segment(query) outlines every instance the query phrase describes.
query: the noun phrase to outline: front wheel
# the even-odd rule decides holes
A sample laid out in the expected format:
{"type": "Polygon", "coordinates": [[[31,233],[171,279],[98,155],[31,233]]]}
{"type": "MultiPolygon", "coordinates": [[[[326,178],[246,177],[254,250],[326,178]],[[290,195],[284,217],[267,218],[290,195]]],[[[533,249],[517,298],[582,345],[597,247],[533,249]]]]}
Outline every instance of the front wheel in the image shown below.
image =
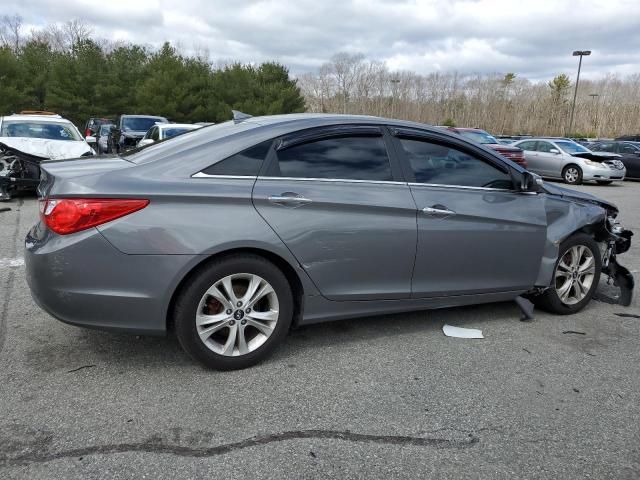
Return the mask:
{"type": "Polygon", "coordinates": [[[579,185],[582,183],[583,173],[581,169],[576,165],[569,165],[565,167],[562,173],[562,177],[567,184],[575,185],[579,185]]]}
{"type": "Polygon", "coordinates": [[[598,285],[602,266],[601,255],[597,244],[591,236],[584,234],[577,234],[567,239],[560,245],[559,254],[554,270],[551,286],[539,296],[533,299],[536,305],[550,312],[563,315],[576,313],[583,309],[590,301],[598,285]]]}
{"type": "Polygon", "coordinates": [[[293,298],[290,286],[284,274],[272,263],[257,255],[233,255],[213,262],[205,266],[184,286],[175,303],[174,314],[176,334],[181,345],[191,357],[208,367],[219,370],[231,370],[245,368],[255,364],[266,358],[285,337],[290,327],[293,315],[293,298]]]}

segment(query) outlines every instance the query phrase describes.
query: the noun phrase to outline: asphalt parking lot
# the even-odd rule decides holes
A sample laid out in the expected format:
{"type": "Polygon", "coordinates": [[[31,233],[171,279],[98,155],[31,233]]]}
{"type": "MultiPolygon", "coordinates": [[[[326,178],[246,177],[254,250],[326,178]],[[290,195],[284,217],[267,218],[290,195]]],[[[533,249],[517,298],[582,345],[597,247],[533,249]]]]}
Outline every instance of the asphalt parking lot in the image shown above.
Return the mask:
{"type": "MultiPolygon", "coordinates": [[[[203,370],[182,352],[174,338],[135,337],[80,329],[60,323],[41,311],[30,297],[21,263],[23,238],[38,216],[36,199],[27,197],[0,206],[12,208],[0,216],[0,478],[375,478],[639,478],[640,472],[640,305],[637,299],[627,308],[597,300],[577,316],[559,317],[539,312],[531,323],[520,322],[517,307],[510,303],[353,320],[300,328],[269,361],[248,370],[222,373],[203,370]],[[445,324],[483,329],[485,340],[469,340],[444,337],[441,328],[445,324]]],[[[640,183],[627,182],[619,185],[577,187],[617,203],[625,226],[640,233],[640,183]]],[[[638,236],[630,251],[619,260],[638,276],[640,251],[638,236]]]]}

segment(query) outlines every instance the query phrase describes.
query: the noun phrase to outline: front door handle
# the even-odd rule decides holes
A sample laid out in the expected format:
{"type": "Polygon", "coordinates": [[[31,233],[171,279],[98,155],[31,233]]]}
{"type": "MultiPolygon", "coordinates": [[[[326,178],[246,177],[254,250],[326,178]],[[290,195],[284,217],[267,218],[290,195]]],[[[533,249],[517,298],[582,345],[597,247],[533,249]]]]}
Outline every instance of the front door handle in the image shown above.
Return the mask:
{"type": "Polygon", "coordinates": [[[433,205],[435,206],[423,208],[422,211],[424,214],[429,215],[435,216],[438,215],[454,215],[457,213],[451,210],[450,210],[443,206],[439,205],[433,205]]]}
{"type": "Polygon", "coordinates": [[[298,194],[291,192],[286,192],[279,195],[273,195],[268,197],[269,202],[284,206],[290,206],[294,207],[299,206],[306,204],[312,203],[312,200],[304,197],[298,194]]]}

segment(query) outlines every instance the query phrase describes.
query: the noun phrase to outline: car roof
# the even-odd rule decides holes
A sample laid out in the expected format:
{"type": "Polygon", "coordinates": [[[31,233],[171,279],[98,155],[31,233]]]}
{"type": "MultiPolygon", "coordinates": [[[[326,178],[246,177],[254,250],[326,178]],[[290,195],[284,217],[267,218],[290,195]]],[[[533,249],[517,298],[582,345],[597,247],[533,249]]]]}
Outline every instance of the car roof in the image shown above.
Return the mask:
{"type": "Polygon", "coordinates": [[[120,117],[126,118],[130,118],[134,117],[137,118],[146,118],[161,119],[167,121],[167,119],[166,118],[161,116],[147,115],[128,114],[124,114],[120,117]]]}
{"type": "Polygon", "coordinates": [[[70,121],[64,118],[59,115],[47,115],[25,114],[13,114],[8,116],[0,117],[0,121],[9,120],[36,120],[40,122],[48,122],[55,123],[66,122],[71,123],[70,121]]]}
{"type": "Polygon", "coordinates": [[[202,126],[200,125],[189,124],[173,123],[163,123],[157,125],[160,129],[177,128],[191,128],[195,129],[198,128],[202,128],[202,126]]]}

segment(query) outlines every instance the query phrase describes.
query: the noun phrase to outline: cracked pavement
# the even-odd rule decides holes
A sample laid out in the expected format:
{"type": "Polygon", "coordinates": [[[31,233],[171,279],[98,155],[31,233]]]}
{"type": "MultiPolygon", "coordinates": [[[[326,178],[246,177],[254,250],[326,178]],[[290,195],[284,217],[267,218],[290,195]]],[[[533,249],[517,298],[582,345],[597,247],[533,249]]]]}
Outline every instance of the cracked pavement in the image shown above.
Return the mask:
{"type": "MultiPolygon", "coordinates": [[[[178,478],[410,478],[636,478],[640,477],[640,304],[636,298],[628,309],[596,300],[578,316],[558,317],[537,311],[534,322],[520,322],[518,308],[510,303],[358,319],[306,327],[293,332],[272,358],[254,368],[236,372],[213,372],[202,369],[183,354],[174,338],[137,337],[81,329],[58,322],[40,310],[30,298],[20,260],[24,235],[38,217],[36,199],[28,196],[1,206],[12,208],[0,214],[0,479],[178,478]],[[443,324],[483,329],[485,340],[448,339],[440,331],[443,324]]],[[[629,182],[619,185],[577,187],[616,202],[624,225],[640,233],[640,183],[629,182]]],[[[637,277],[640,266],[640,237],[636,237],[631,250],[619,258],[637,277]]],[[[612,293],[603,283],[603,293],[612,293]]]]}

